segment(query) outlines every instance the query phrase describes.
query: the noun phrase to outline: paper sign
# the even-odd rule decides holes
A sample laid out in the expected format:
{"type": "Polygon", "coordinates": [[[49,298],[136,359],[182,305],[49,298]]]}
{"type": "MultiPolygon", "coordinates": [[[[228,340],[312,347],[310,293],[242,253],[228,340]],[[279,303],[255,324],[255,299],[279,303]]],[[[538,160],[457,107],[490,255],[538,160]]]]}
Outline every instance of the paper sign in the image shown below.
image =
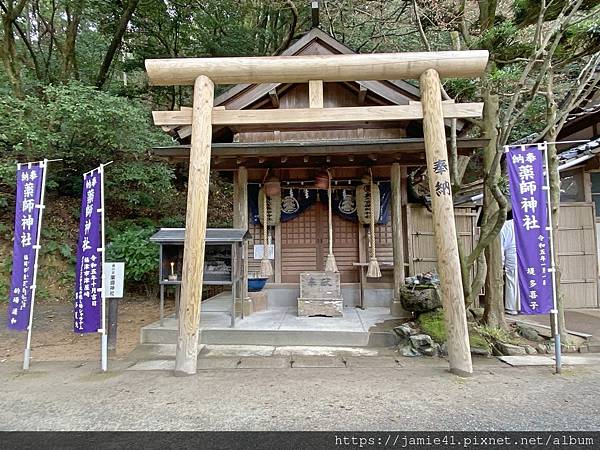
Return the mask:
{"type": "MultiPolygon", "coordinates": [[[[257,260],[259,260],[263,259],[264,251],[264,245],[260,244],[256,244],[255,246],[254,244],[254,253],[253,258],[257,260]]],[[[268,245],[268,259],[270,260],[274,260],[275,251],[274,246],[275,245],[272,244],[268,245]]]]}
{"type": "Polygon", "coordinates": [[[121,262],[106,262],[104,265],[104,282],[103,286],[106,286],[106,298],[122,298],[123,296],[124,285],[125,263],[121,262]]]}

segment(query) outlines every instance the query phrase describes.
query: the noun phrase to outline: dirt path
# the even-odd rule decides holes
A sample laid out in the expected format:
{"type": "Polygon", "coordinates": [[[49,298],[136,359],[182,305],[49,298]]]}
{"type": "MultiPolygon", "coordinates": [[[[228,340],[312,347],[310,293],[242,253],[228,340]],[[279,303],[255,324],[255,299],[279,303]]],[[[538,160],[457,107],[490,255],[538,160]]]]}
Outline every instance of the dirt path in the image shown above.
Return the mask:
{"type": "MultiPolygon", "coordinates": [[[[36,303],[34,315],[34,324],[32,338],[32,359],[37,361],[94,360],[99,359],[100,338],[98,333],[82,335],[73,333],[72,305],[65,302],[46,301],[36,303]]],[[[159,313],[158,300],[141,297],[131,297],[120,300],[119,309],[116,358],[122,358],[139,344],[140,328],[159,319],[159,313]]],[[[26,337],[26,332],[15,332],[7,329],[4,320],[0,327],[0,362],[13,361],[22,360],[26,337]]],[[[167,301],[165,311],[168,315],[174,311],[172,301],[167,301]]]]}

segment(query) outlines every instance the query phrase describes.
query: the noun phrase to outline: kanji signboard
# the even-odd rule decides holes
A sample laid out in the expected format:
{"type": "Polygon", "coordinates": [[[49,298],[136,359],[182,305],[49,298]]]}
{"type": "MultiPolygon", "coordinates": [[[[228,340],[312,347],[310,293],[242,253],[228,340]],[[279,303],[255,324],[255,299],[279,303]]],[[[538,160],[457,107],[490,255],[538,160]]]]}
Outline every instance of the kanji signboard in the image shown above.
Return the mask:
{"type": "Polygon", "coordinates": [[[102,232],[101,225],[102,219],[101,204],[102,177],[99,168],[84,175],[81,209],[79,237],[77,249],[75,295],[74,308],[74,331],[78,333],[98,332],[102,327],[102,297],[101,293],[102,285],[102,232]]]}
{"type": "Polygon", "coordinates": [[[37,255],[38,235],[40,224],[41,199],[43,188],[43,173],[45,169],[43,161],[34,163],[19,165],[17,171],[16,211],[15,218],[12,274],[8,308],[8,328],[16,330],[26,330],[29,324],[30,311],[35,289],[34,271],[37,264],[37,255]]]}
{"type": "Polygon", "coordinates": [[[553,296],[550,252],[551,248],[547,223],[547,196],[544,190],[544,176],[543,155],[539,144],[534,145],[510,146],[506,154],[514,222],[516,246],[518,275],[518,284],[521,302],[520,311],[524,314],[547,314],[553,309],[553,296]]]}

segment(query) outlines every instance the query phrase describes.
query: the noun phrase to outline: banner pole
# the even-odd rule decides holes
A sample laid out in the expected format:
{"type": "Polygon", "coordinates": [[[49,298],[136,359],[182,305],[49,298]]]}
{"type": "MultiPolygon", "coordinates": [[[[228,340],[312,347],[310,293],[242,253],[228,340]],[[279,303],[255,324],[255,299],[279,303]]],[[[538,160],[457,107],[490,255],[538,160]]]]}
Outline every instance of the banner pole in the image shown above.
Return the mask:
{"type": "Polygon", "coordinates": [[[554,331],[555,372],[556,374],[560,374],[562,365],[561,358],[561,343],[558,319],[558,313],[556,281],[556,272],[553,235],[552,208],[550,186],[550,175],[548,155],[548,142],[538,144],[543,147],[545,162],[545,187],[547,198],[547,213],[549,236],[550,245],[551,273],[553,300],[553,308],[551,311],[551,319],[554,331]]]}
{"type": "Polygon", "coordinates": [[[48,160],[44,159],[40,164],[42,165],[42,177],[40,201],[39,205],[34,206],[39,210],[38,226],[36,238],[36,243],[34,248],[35,252],[35,260],[33,270],[31,291],[32,289],[32,294],[29,315],[29,320],[27,330],[27,336],[26,347],[24,353],[23,366],[23,370],[28,370],[30,365],[32,328],[35,297],[37,290],[37,284],[38,263],[40,246],[42,223],[43,212],[45,208],[44,199],[45,201],[45,188],[48,160]]]}
{"type": "Polygon", "coordinates": [[[102,307],[101,318],[102,322],[101,337],[101,367],[103,372],[107,372],[107,364],[108,342],[106,318],[106,301],[104,272],[105,260],[105,215],[104,210],[105,206],[104,201],[104,170],[105,164],[99,165],[100,183],[101,226],[101,246],[102,250],[101,257],[101,293],[102,307]]]}

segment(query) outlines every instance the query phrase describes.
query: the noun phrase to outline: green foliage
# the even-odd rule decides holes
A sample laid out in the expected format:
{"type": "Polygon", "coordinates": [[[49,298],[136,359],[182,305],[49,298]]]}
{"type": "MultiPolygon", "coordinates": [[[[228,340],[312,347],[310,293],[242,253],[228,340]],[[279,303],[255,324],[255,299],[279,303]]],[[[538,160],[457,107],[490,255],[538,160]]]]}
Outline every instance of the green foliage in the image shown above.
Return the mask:
{"type": "Polygon", "coordinates": [[[10,276],[12,265],[12,258],[5,258],[0,264],[0,301],[6,301],[8,298],[8,294],[10,287],[10,276]]]}
{"type": "MultiPolygon", "coordinates": [[[[538,0],[515,0],[513,3],[514,19],[517,24],[522,27],[536,23],[541,11],[542,3],[538,0]]],[[[544,21],[548,21],[556,19],[565,5],[572,0],[555,0],[547,3],[548,8],[544,16],[544,21]]],[[[580,9],[582,11],[587,11],[599,4],[598,0],[583,0],[580,9]]]]}
{"type": "Polygon", "coordinates": [[[106,200],[112,202],[117,201],[125,204],[129,209],[150,208],[157,208],[168,203],[174,193],[172,182],[174,178],[173,170],[164,163],[152,161],[127,161],[107,168],[106,175],[106,200]]]}
{"type": "Polygon", "coordinates": [[[442,310],[423,313],[418,316],[417,322],[424,333],[430,335],[434,341],[440,344],[446,341],[446,332],[442,310]]]}
{"type": "Polygon", "coordinates": [[[477,96],[478,88],[478,84],[475,80],[463,78],[451,78],[444,81],[444,87],[449,96],[457,101],[469,101],[477,96]]]}
{"type": "Polygon", "coordinates": [[[115,160],[106,177],[108,191],[114,187],[114,199],[123,203],[126,208],[157,207],[172,195],[173,172],[166,164],[149,161],[145,153],[153,146],[172,142],[163,132],[150,125],[148,110],[137,103],[125,98],[115,96],[75,82],[66,85],[48,86],[43,91],[43,100],[29,97],[24,100],[8,97],[0,99],[0,116],[7,118],[0,122],[0,132],[5,153],[11,156],[0,165],[0,185],[8,183],[11,176],[10,164],[15,160],[39,160],[45,158],[61,158],[63,163],[55,163],[53,169],[49,172],[48,189],[56,187],[59,193],[76,196],[81,192],[81,174],[102,163],[115,160]]]}
{"type": "Polygon", "coordinates": [[[56,240],[45,241],[41,249],[42,253],[58,254],[71,263],[75,263],[75,258],[71,248],[68,244],[55,241],[56,240]]]}
{"type": "Polygon", "coordinates": [[[523,117],[515,126],[511,133],[511,141],[517,140],[541,129],[546,125],[546,99],[539,94],[532,102],[530,106],[525,111],[523,117]]]}
{"type": "Polygon", "coordinates": [[[477,42],[477,48],[481,48],[489,50],[493,59],[498,60],[509,60],[527,55],[531,50],[531,45],[526,41],[520,39],[519,30],[513,22],[506,20],[501,20],[480,36],[477,42]]]}
{"type": "Polygon", "coordinates": [[[508,344],[518,345],[522,343],[522,340],[514,336],[506,330],[502,328],[486,326],[476,326],[475,329],[477,333],[481,336],[491,345],[497,342],[510,343],[508,344]]]}
{"type": "MultiPolygon", "coordinates": [[[[424,333],[430,335],[433,340],[438,343],[441,344],[446,341],[446,329],[442,309],[434,311],[420,314],[417,320],[417,322],[424,333]]],[[[489,345],[483,334],[479,332],[480,327],[476,327],[475,330],[469,330],[469,336],[470,346],[489,349],[489,345]]]]}
{"type": "Polygon", "coordinates": [[[7,187],[14,190],[16,183],[16,161],[0,161],[0,186],[7,187]]]}
{"type": "Polygon", "coordinates": [[[107,260],[118,262],[125,262],[125,276],[126,280],[140,282],[148,282],[152,276],[156,273],[159,263],[159,249],[157,245],[149,241],[149,237],[155,232],[154,228],[131,227],[115,234],[107,246],[107,260]]]}
{"type": "Polygon", "coordinates": [[[185,216],[181,215],[175,215],[177,216],[173,216],[161,218],[159,223],[160,227],[169,228],[181,228],[185,227],[185,216]]]}

